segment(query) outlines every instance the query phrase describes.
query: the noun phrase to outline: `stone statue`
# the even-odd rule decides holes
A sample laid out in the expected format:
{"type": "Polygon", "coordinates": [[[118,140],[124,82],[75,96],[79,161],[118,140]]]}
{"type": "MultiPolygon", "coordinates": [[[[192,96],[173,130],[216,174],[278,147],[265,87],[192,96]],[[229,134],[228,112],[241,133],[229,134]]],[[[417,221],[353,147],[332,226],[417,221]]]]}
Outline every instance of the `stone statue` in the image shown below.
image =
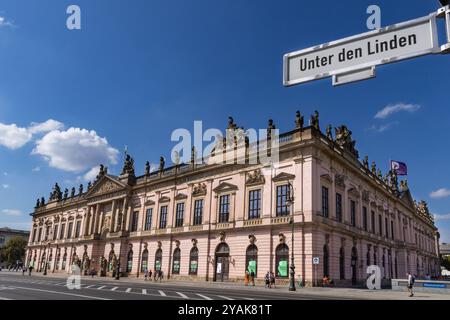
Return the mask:
{"type": "Polygon", "coordinates": [[[92,185],[91,181],[89,181],[87,186],[87,190],[90,190],[92,186],[92,185]]]}
{"type": "Polygon", "coordinates": [[[79,194],[80,196],[83,192],[83,184],[80,184],[79,189],[79,194]]]}
{"type": "Polygon", "coordinates": [[[296,111],[296,117],[295,122],[296,128],[298,128],[302,129],[304,125],[304,118],[301,114],[300,111],[296,111]]]}
{"type": "Polygon", "coordinates": [[[134,175],[135,173],[134,164],[134,160],[128,153],[125,159],[121,175],[129,174],[130,175],[134,175]]]}
{"type": "Polygon", "coordinates": [[[386,174],[385,175],[383,179],[383,181],[387,186],[389,183],[389,174],[388,173],[386,174]]]}
{"type": "Polygon", "coordinates": [[[368,170],[369,170],[369,160],[367,155],[366,155],[363,160],[363,167],[368,170]]]}
{"type": "Polygon", "coordinates": [[[165,164],[165,160],[163,156],[160,157],[159,166],[159,170],[161,173],[164,169],[165,164]]]}
{"type": "Polygon", "coordinates": [[[145,165],[145,174],[146,176],[150,175],[150,164],[148,160],[145,165]]]}
{"type": "Polygon", "coordinates": [[[105,175],[106,171],[105,173],[105,168],[103,164],[100,165],[99,173],[96,178],[97,180],[101,177],[105,175]]]}
{"type": "Polygon", "coordinates": [[[75,191],[76,193],[75,187],[72,187],[70,197],[73,198],[75,197],[75,191]]]}
{"type": "Polygon", "coordinates": [[[195,163],[197,159],[197,152],[195,146],[192,146],[191,151],[191,164],[195,164],[195,163]]]}
{"type": "Polygon", "coordinates": [[[35,208],[39,208],[41,206],[40,201],[40,199],[38,198],[36,203],[35,208]]]}
{"type": "Polygon", "coordinates": [[[227,129],[234,129],[232,130],[236,129],[237,126],[236,125],[234,122],[234,120],[230,115],[228,118],[228,124],[227,129]]]}
{"type": "Polygon", "coordinates": [[[51,194],[50,199],[51,200],[55,200],[59,201],[62,200],[62,193],[60,188],[58,184],[59,183],[55,183],[55,185],[51,194]]]}
{"type": "Polygon", "coordinates": [[[398,179],[397,174],[395,170],[390,170],[390,175],[391,189],[395,191],[399,190],[398,189],[398,179]]]}
{"type": "Polygon", "coordinates": [[[271,139],[272,130],[276,129],[275,125],[273,124],[273,120],[271,119],[268,120],[267,135],[267,139],[271,139]]]}
{"type": "Polygon", "coordinates": [[[69,192],[67,188],[65,188],[64,193],[64,199],[65,201],[68,197],[68,192],[69,192]]]}
{"type": "Polygon", "coordinates": [[[355,146],[356,142],[352,138],[352,131],[349,130],[346,125],[342,125],[337,128],[335,128],[336,140],[335,139],[336,142],[341,148],[346,150],[353,154],[355,157],[359,157],[358,151],[356,150],[355,146]]]}
{"type": "Polygon", "coordinates": [[[329,124],[326,129],[326,135],[329,140],[333,140],[332,131],[332,126],[333,125],[329,124]]]}
{"type": "Polygon", "coordinates": [[[381,170],[382,169],[378,169],[377,174],[377,176],[381,181],[383,177],[381,170]]]}
{"type": "Polygon", "coordinates": [[[43,197],[41,197],[40,206],[45,206],[45,198],[43,197]]]}
{"type": "Polygon", "coordinates": [[[372,161],[371,167],[371,171],[375,176],[376,174],[376,166],[375,161],[372,161]]]}
{"type": "Polygon", "coordinates": [[[180,158],[179,153],[178,151],[174,151],[173,157],[173,161],[176,167],[177,166],[180,164],[180,158]]]}
{"type": "Polygon", "coordinates": [[[310,125],[314,127],[316,130],[320,130],[319,121],[319,114],[317,110],[316,110],[313,115],[311,115],[310,121],[310,125]]]}

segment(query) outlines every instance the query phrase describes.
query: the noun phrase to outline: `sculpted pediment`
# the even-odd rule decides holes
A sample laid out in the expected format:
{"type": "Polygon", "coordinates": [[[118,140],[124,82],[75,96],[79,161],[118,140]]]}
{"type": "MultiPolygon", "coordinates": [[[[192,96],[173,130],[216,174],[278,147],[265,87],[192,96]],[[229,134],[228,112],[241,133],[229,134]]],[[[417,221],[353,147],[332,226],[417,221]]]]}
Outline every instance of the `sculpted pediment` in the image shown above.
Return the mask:
{"type": "Polygon", "coordinates": [[[272,178],[272,181],[277,182],[281,181],[285,181],[294,180],[296,176],[288,173],[282,172],[272,178]]]}
{"type": "Polygon", "coordinates": [[[238,190],[238,188],[237,186],[230,183],[224,182],[223,182],[218,185],[218,186],[213,189],[214,192],[217,193],[229,192],[238,190]]]}
{"type": "Polygon", "coordinates": [[[116,191],[124,190],[127,187],[119,181],[117,181],[107,176],[103,176],[99,181],[97,181],[89,191],[86,197],[90,197],[116,191]]]}

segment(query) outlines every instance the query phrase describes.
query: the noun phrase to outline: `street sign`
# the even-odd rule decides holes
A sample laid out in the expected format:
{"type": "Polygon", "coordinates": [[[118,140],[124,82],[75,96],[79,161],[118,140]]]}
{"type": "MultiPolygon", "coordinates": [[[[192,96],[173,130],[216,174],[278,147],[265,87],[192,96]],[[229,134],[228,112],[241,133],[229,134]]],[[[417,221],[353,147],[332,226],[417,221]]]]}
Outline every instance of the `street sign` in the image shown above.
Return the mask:
{"type": "Polygon", "coordinates": [[[313,257],[313,263],[314,265],[318,265],[320,261],[320,258],[318,257],[313,257]]]}
{"type": "Polygon", "coordinates": [[[342,39],[283,55],[283,83],[285,87],[333,76],[333,86],[375,77],[375,66],[399,61],[429,54],[442,53],[448,53],[450,46],[450,10],[448,5],[427,16],[342,39]],[[447,44],[439,46],[436,18],[446,18],[447,44]]]}

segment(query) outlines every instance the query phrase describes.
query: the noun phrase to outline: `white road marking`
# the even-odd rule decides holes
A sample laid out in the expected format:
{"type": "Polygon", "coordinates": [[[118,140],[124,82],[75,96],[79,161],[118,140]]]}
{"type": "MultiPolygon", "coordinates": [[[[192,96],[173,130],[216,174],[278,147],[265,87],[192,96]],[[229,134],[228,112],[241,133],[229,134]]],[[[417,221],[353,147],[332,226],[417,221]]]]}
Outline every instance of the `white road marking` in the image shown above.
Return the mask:
{"type": "Polygon", "coordinates": [[[188,299],[188,298],[189,297],[184,294],[180,292],[175,292],[183,298],[188,299]]]}
{"type": "Polygon", "coordinates": [[[131,292],[132,288],[127,288],[125,292],[127,293],[131,292]]]}
{"type": "Polygon", "coordinates": [[[157,291],[159,292],[161,296],[167,296],[163,291],[159,290],[157,291]]]}
{"type": "Polygon", "coordinates": [[[206,300],[214,300],[212,298],[205,296],[201,294],[196,294],[199,296],[205,299],[206,300]]]}
{"type": "Polygon", "coordinates": [[[224,296],[218,295],[218,297],[219,297],[226,300],[234,300],[234,299],[224,296]]]}
{"type": "Polygon", "coordinates": [[[251,298],[244,297],[241,299],[248,300],[253,300],[255,299],[251,298]]]}
{"type": "Polygon", "coordinates": [[[56,291],[40,289],[23,287],[18,287],[14,286],[13,288],[18,289],[27,290],[44,292],[58,294],[80,297],[85,298],[101,300],[111,300],[111,299],[93,296],[84,295],[68,293],[66,292],[56,291]]]}
{"type": "Polygon", "coordinates": [[[120,287],[114,287],[110,290],[113,291],[114,291],[118,289],[120,287]]]}
{"type": "Polygon", "coordinates": [[[100,290],[106,287],[107,286],[102,286],[98,288],[96,289],[99,290],[100,290]]]}
{"type": "Polygon", "coordinates": [[[142,289],[142,294],[146,295],[147,293],[147,289],[142,289]]]}
{"type": "Polygon", "coordinates": [[[96,286],[94,285],[89,285],[84,288],[90,288],[96,286]]]}
{"type": "Polygon", "coordinates": [[[11,300],[13,299],[2,297],[0,297],[0,300],[11,300]]]}

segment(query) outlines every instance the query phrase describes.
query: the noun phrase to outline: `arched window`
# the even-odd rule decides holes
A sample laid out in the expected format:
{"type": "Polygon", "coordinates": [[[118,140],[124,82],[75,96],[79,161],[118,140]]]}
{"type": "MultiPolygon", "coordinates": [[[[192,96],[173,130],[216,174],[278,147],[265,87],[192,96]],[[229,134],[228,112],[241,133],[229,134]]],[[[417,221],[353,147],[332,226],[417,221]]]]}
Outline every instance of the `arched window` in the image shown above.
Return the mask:
{"type": "Polygon", "coordinates": [[[190,252],[190,257],[189,270],[189,274],[192,275],[197,275],[198,269],[198,249],[197,247],[193,247],[190,252]]]}
{"type": "Polygon", "coordinates": [[[179,274],[180,272],[180,265],[181,255],[181,251],[179,248],[175,248],[173,254],[173,261],[172,270],[172,274],[179,274]]]}
{"type": "Polygon", "coordinates": [[[257,275],[257,258],[258,250],[256,245],[252,244],[247,247],[246,254],[246,269],[249,273],[250,275],[253,271],[255,278],[257,275]]]}
{"type": "Polygon", "coordinates": [[[395,257],[395,277],[398,278],[398,270],[397,257],[395,257]]]}
{"type": "Polygon", "coordinates": [[[340,279],[343,280],[345,279],[345,254],[344,249],[342,246],[340,249],[339,265],[340,269],[340,279]]]}
{"type": "Polygon", "coordinates": [[[370,249],[369,247],[367,252],[366,259],[366,265],[369,266],[371,265],[371,260],[370,249]]]}
{"type": "Polygon", "coordinates": [[[358,254],[357,249],[356,247],[352,247],[351,260],[352,281],[352,285],[356,285],[357,277],[357,266],[358,254]]]}
{"type": "Polygon", "coordinates": [[[383,274],[384,272],[383,276],[386,277],[387,271],[385,267],[385,254],[383,254],[382,257],[382,262],[383,274]]]}
{"type": "Polygon", "coordinates": [[[126,272],[129,273],[130,273],[132,269],[133,257],[133,251],[131,250],[128,252],[127,259],[126,272]]]}
{"type": "Polygon", "coordinates": [[[145,272],[143,271],[148,270],[148,250],[146,249],[144,249],[143,253],[142,251],[141,264],[141,272],[145,272]]]}
{"type": "Polygon", "coordinates": [[[325,276],[329,276],[329,255],[328,246],[326,245],[324,245],[323,250],[323,275],[325,276]]]}
{"type": "Polygon", "coordinates": [[[155,254],[155,270],[161,270],[162,262],[162,249],[158,248],[155,254]]]}
{"type": "Polygon", "coordinates": [[[60,256],[60,252],[58,251],[56,256],[55,263],[55,270],[59,270],[59,264],[60,256]]]}
{"type": "Polygon", "coordinates": [[[373,257],[374,261],[374,265],[378,265],[377,260],[377,251],[378,250],[374,249],[373,257]]]}
{"type": "Polygon", "coordinates": [[[62,268],[60,269],[65,270],[66,266],[67,256],[67,252],[65,252],[63,256],[62,264],[62,268]]]}
{"type": "Polygon", "coordinates": [[[276,251],[276,257],[275,261],[276,265],[276,276],[282,278],[287,278],[288,276],[289,262],[289,247],[285,244],[281,244],[277,246],[276,251]]]}

